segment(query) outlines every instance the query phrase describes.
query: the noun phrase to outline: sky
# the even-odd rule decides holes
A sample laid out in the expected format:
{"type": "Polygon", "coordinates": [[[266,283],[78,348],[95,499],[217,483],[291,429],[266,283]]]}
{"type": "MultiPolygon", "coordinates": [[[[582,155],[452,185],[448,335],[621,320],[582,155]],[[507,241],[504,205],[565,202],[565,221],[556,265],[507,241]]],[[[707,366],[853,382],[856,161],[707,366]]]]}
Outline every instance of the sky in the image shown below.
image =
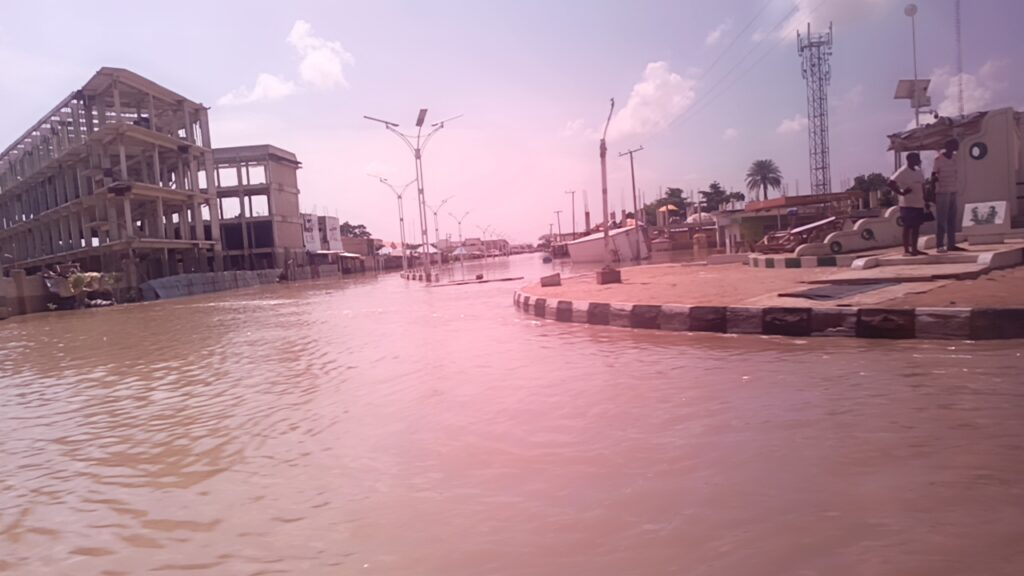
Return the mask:
{"type": "MultiPolygon", "coordinates": [[[[632,208],[629,161],[620,152],[643,145],[635,157],[636,183],[641,196],[651,201],[667,186],[699,191],[715,179],[729,189],[743,190],[746,168],[756,159],[771,158],[780,166],[789,195],[808,192],[806,85],[801,75],[795,30],[835,28],[829,103],[833,189],[840,189],[857,174],[892,169],[885,136],[913,123],[909,102],[892,99],[897,79],[913,77],[911,23],[900,0],[642,0],[396,1],[192,2],[126,4],[109,2],[1,2],[0,7],[0,146],[5,147],[102,66],[126,67],[210,108],[213,146],[272,144],[295,152],[304,165],[299,174],[301,207],[366,225],[377,238],[398,239],[397,208],[393,194],[368,173],[404,183],[415,177],[413,156],[404,143],[363,115],[389,119],[412,131],[419,108],[428,108],[427,123],[462,114],[436,134],[423,154],[425,194],[429,205],[451,197],[440,213],[441,236],[459,235],[453,217],[468,212],[462,235],[478,237],[485,226],[516,242],[533,242],[560,218],[563,231],[572,230],[572,196],[565,191],[576,190],[577,227],[582,229],[584,194],[596,222],[602,209],[598,141],[614,97],[615,109],[608,135],[609,202],[613,209],[632,208]]],[[[1005,106],[1024,108],[1024,47],[1014,29],[1024,18],[1024,1],[963,0],[962,32],[966,112],[1005,106]]],[[[933,105],[943,114],[957,113],[954,0],[920,0],[916,19],[919,77],[932,79],[933,105]]],[[[415,193],[408,192],[405,206],[410,237],[419,234],[415,193]]]]}

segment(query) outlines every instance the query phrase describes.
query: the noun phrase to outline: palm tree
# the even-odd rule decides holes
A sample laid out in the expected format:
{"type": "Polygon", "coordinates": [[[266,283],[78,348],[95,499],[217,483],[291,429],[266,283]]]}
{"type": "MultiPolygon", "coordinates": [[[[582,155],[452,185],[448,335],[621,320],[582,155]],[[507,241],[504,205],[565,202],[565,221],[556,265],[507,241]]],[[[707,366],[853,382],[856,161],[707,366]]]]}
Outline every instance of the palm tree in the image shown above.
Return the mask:
{"type": "Polygon", "coordinates": [[[753,193],[756,200],[758,189],[762,192],[761,200],[766,200],[768,189],[780,190],[781,186],[782,175],[780,170],[774,161],[770,159],[762,159],[760,160],[755,160],[751,165],[746,175],[746,181],[749,191],[753,193]]]}

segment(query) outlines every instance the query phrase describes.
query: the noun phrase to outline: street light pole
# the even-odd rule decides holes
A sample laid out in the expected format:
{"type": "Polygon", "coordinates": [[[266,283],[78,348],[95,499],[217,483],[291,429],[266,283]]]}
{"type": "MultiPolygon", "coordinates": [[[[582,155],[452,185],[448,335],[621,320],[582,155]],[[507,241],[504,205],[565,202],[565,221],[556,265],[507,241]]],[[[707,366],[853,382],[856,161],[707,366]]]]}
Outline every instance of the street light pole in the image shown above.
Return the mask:
{"type": "Polygon", "coordinates": [[[607,153],[606,138],[608,129],[614,108],[614,97],[610,101],[610,109],[602,137],[599,144],[599,150],[601,169],[602,193],[603,217],[603,236],[604,262],[606,267],[611,266],[611,256],[609,230],[608,229],[609,223],[607,179],[606,157],[607,153]]]}
{"type": "Polygon", "coordinates": [[[394,186],[384,177],[377,177],[379,181],[389,187],[395,195],[397,199],[400,228],[400,240],[401,244],[403,272],[408,272],[407,253],[404,218],[404,207],[403,196],[405,192],[411,185],[416,183],[415,179],[404,185],[400,191],[394,186]]]}
{"type": "MultiPolygon", "coordinates": [[[[449,200],[455,196],[449,196],[441,201],[436,210],[428,205],[427,204],[427,208],[432,212],[434,217],[435,231],[435,243],[439,243],[440,239],[439,227],[438,218],[438,213],[449,200]]],[[[439,257],[439,265],[440,263],[440,250],[438,247],[439,257]]]]}
{"type": "Polygon", "coordinates": [[[634,153],[644,150],[642,145],[635,149],[631,149],[619,154],[619,158],[628,154],[630,160],[634,213],[634,231],[636,235],[635,261],[639,261],[641,257],[640,242],[639,216],[638,207],[636,185],[635,178],[634,157],[634,153]]]}
{"type": "Polygon", "coordinates": [[[915,116],[915,126],[920,127],[919,117],[920,99],[918,92],[918,75],[916,45],[916,16],[918,9],[917,4],[911,3],[906,6],[904,11],[906,16],[910,17],[912,24],[912,46],[913,62],[914,78],[913,101],[915,116]]]}
{"type": "Polygon", "coordinates": [[[573,240],[577,239],[576,238],[576,222],[575,199],[576,190],[570,190],[565,192],[566,194],[570,194],[572,199],[572,232],[573,240]]]}
{"type": "Polygon", "coordinates": [[[415,136],[407,135],[397,130],[399,124],[364,115],[365,119],[383,124],[387,130],[395,134],[407,145],[414,156],[416,171],[416,180],[418,192],[418,203],[419,209],[421,242],[428,252],[424,271],[428,282],[433,281],[432,273],[431,258],[429,254],[429,238],[423,177],[422,154],[432,137],[449,122],[461,117],[461,114],[435,123],[431,125],[431,129],[424,137],[422,130],[428,109],[420,109],[416,122],[417,131],[415,136]]]}

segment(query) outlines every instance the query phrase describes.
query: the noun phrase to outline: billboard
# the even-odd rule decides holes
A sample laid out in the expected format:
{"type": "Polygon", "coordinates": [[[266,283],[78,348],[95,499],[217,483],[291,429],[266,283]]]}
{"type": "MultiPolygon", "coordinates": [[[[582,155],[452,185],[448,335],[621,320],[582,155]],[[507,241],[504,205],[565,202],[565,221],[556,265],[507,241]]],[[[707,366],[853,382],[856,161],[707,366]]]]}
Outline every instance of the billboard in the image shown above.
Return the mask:
{"type": "Polygon", "coordinates": [[[341,238],[339,219],[337,217],[325,216],[320,216],[318,220],[321,241],[322,249],[333,251],[344,251],[341,238]]]}
{"type": "Polygon", "coordinates": [[[319,227],[318,217],[314,214],[302,214],[303,230],[303,244],[307,252],[316,252],[321,250],[321,235],[319,227]]]}

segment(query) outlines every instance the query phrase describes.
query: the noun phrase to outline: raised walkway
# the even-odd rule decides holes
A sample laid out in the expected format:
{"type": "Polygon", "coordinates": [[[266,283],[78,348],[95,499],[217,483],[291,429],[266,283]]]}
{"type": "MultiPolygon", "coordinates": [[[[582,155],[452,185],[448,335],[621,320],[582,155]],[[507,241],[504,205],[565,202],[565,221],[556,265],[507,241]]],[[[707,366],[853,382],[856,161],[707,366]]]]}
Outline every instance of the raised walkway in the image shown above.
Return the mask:
{"type": "Polygon", "coordinates": [[[1024,338],[1024,268],[1012,268],[1024,262],[1024,246],[1017,244],[966,254],[936,255],[912,265],[889,253],[873,255],[874,261],[855,268],[824,267],[767,269],[739,264],[717,265],[659,265],[622,268],[623,284],[597,285],[593,274],[563,278],[560,286],[545,287],[535,284],[521,288],[513,297],[514,306],[531,316],[550,320],[643,329],[794,336],[851,336],[873,338],[975,339],[1024,338]],[[791,295],[815,288],[824,288],[829,299],[817,300],[791,295]]]}

